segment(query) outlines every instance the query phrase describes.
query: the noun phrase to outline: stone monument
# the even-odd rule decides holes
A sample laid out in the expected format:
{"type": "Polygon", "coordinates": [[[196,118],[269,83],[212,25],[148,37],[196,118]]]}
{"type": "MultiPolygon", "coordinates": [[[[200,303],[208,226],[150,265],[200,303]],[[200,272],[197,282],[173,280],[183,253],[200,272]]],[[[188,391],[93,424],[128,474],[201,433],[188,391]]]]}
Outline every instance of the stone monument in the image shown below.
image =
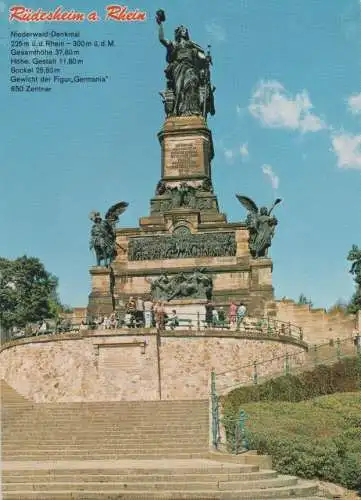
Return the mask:
{"type": "Polygon", "coordinates": [[[205,51],[191,39],[187,28],[180,26],[175,31],[174,40],[167,40],[164,35],[163,24],[165,20],[165,12],[160,10],[156,16],[159,32],[159,41],[166,49],[166,89],[160,93],[164,105],[165,121],[158,135],[161,151],[161,175],[150,203],[150,214],[140,219],[138,228],[115,228],[113,219],[115,242],[111,259],[90,269],[92,284],[88,309],[90,314],[108,314],[114,309],[120,309],[130,297],[151,295],[154,300],[163,300],[172,308],[188,307],[189,311],[197,311],[196,306],[210,300],[219,305],[228,305],[231,301],[245,303],[251,315],[261,316],[273,301],[272,272],[272,262],[267,255],[277,220],[270,216],[270,211],[259,210],[253,201],[243,197],[238,198],[253,215],[243,222],[229,223],[225,214],[221,213],[212,182],[211,162],[214,156],[212,134],[207,123],[207,116],[215,114],[214,97],[215,88],[211,82],[212,59],[209,48],[205,51]]]}

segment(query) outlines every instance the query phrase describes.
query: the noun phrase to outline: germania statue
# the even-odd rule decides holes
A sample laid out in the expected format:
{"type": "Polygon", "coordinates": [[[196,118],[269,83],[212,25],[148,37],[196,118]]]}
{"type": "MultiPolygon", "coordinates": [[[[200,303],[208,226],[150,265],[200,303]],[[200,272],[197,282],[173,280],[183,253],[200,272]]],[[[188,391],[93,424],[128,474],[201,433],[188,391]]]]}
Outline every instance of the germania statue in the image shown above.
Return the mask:
{"type": "Polygon", "coordinates": [[[91,230],[90,245],[90,250],[94,250],[97,262],[97,266],[102,266],[109,267],[111,263],[115,258],[117,254],[116,231],[116,224],[121,214],[125,211],[129,204],[125,202],[119,202],[111,207],[107,212],[103,221],[99,212],[95,211],[90,213],[89,218],[94,222],[91,230]]]}
{"type": "Polygon", "coordinates": [[[246,218],[246,225],[249,231],[249,246],[250,252],[253,258],[267,257],[269,247],[271,246],[272,241],[278,221],[271,213],[275,206],[283,200],[277,198],[270,209],[264,207],[258,208],[254,201],[247,197],[236,194],[238,201],[248,210],[248,214],[246,218]]]}
{"type": "Polygon", "coordinates": [[[185,116],[198,115],[206,118],[208,114],[215,115],[214,100],[214,95],[215,87],[211,86],[210,71],[210,67],[212,64],[212,60],[208,46],[207,54],[203,49],[190,39],[189,33],[187,28],[183,26],[179,26],[175,31],[174,40],[167,40],[164,36],[163,23],[165,20],[165,14],[163,10],[158,10],[156,14],[156,21],[159,26],[159,41],[166,47],[167,51],[166,60],[168,64],[165,71],[167,85],[165,91],[161,93],[167,117],[170,116],[185,116]]]}

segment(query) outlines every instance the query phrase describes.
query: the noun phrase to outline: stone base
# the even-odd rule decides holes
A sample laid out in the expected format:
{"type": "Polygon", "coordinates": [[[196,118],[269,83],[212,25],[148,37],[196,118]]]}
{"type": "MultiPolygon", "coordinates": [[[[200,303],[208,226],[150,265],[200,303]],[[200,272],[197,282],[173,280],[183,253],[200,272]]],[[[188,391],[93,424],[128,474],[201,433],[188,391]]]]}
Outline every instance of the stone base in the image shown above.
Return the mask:
{"type": "MultiPolygon", "coordinates": [[[[214,153],[212,135],[203,117],[192,116],[188,117],[171,117],[166,120],[158,136],[161,147],[161,178],[150,204],[150,215],[140,218],[138,228],[123,228],[116,231],[118,254],[112,265],[113,273],[104,268],[91,268],[92,290],[89,301],[89,310],[108,313],[112,298],[116,309],[122,310],[130,296],[144,298],[150,294],[152,282],[165,273],[171,278],[180,273],[192,274],[197,267],[213,278],[213,301],[217,307],[223,306],[227,308],[232,301],[238,304],[243,301],[251,316],[263,316],[273,298],[272,275],[272,262],[269,258],[252,259],[248,246],[249,234],[244,222],[228,223],[225,215],[220,211],[211,176],[211,162],[214,153]]],[[[167,303],[167,312],[175,308],[182,316],[205,316],[200,300],[196,298],[186,303],[167,303]]],[[[201,293],[193,293],[197,297],[204,297],[201,293]]]]}
{"type": "Polygon", "coordinates": [[[113,282],[112,280],[113,276],[112,269],[99,266],[93,266],[90,270],[92,281],[92,291],[89,296],[88,311],[88,316],[109,315],[114,311],[115,307],[113,293],[112,294],[113,282]]]}
{"type": "Polygon", "coordinates": [[[182,180],[186,177],[188,179],[200,179],[210,176],[210,162],[214,155],[213,146],[212,135],[206,124],[204,118],[195,116],[189,117],[173,117],[167,119],[161,131],[158,135],[162,150],[162,178],[165,180],[182,180]]]}
{"type": "MultiPolygon", "coordinates": [[[[195,268],[205,268],[212,277],[213,281],[213,289],[212,300],[217,307],[224,306],[228,311],[228,306],[232,302],[245,304],[251,316],[258,317],[266,315],[267,311],[271,311],[274,298],[272,283],[272,263],[271,259],[248,260],[247,258],[234,256],[236,257],[215,257],[176,259],[145,261],[126,261],[113,263],[114,273],[114,285],[111,291],[111,282],[109,270],[102,268],[93,268],[91,272],[93,284],[93,290],[89,297],[89,305],[88,310],[90,314],[109,314],[113,309],[113,303],[115,310],[123,310],[126,303],[131,296],[144,298],[151,293],[151,282],[158,278],[161,274],[167,273],[170,278],[181,272],[186,274],[194,272],[195,268]]],[[[185,299],[166,302],[166,310],[170,312],[174,309],[185,318],[188,314],[196,317],[198,313],[204,316],[204,304],[207,300],[195,299],[185,299]]]]}
{"type": "Polygon", "coordinates": [[[206,300],[197,299],[192,301],[190,300],[173,300],[169,302],[165,303],[164,307],[166,312],[170,318],[173,310],[176,310],[177,316],[179,318],[180,322],[178,329],[183,329],[188,327],[196,329],[202,325],[202,323],[205,319],[205,306],[206,300]],[[189,324],[185,324],[185,320],[190,320],[189,324]]]}
{"type": "Polygon", "coordinates": [[[113,298],[109,295],[96,295],[92,293],[89,297],[87,312],[87,316],[88,320],[95,318],[101,315],[108,316],[116,309],[115,305],[113,303],[113,298]]]}

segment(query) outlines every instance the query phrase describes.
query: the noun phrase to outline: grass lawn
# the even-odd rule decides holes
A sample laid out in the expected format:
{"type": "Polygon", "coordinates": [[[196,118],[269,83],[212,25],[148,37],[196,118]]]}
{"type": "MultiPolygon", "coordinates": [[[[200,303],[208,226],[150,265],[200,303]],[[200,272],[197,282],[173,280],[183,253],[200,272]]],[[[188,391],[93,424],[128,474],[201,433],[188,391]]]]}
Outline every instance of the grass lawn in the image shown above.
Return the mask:
{"type": "Polygon", "coordinates": [[[285,474],[293,474],[306,478],[317,478],[341,484],[347,488],[361,490],[361,391],[349,393],[338,393],[299,402],[261,402],[242,404],[247,416],[246,425],[250,448],[257,449],[260,454],[266,453],[272,455],[275,469],[285,474]]]}

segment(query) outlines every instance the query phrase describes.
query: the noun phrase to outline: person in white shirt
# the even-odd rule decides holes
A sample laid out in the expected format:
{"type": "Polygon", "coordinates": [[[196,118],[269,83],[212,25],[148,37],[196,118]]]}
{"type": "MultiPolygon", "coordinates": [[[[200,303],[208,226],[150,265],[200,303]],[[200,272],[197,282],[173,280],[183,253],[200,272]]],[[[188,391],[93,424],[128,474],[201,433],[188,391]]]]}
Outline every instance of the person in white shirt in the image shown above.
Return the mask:
{"type": "Polygon", "coordinates": [[[171,330],[174,330],[178,325],[179,327],[179,320],[177,316],[176,310],[172,310],[172,313],[167,323],[169,326],[171,330]]]}
{"type": "Polygon", "coordinates": [[[240,303],[238,308],[237,311],[237,327],[241,326],[240,325],[243,321],[247,311],[246,306],[242,303],[240,303]]]}
{"type": "Polygon", "coordinates": [[[142,298],[141,297],[137,297],[136,300],[136,326],[139,327],[143,327],[144,325],[144,302],[142,298]]]}
{"type": "Polygon", "coordinates": [[[47,323],[44,321],[43,321],[39,329],[39,333],[42,334],[46,333],[47,329],[47,323]]]}
{"type": "Polygon", "coordinates": [[[145,328],[150,328],[152,327],[153,317],[153,303],[149,297],[145,300],[144,305],[144,316],[145,328]]]}
{"type": "Polygon", "coordinates": [[[219,320],[219,318],[218,311],[214,308],[212,311],[212,322],[213,326],[217,325],[219,320]]]}

